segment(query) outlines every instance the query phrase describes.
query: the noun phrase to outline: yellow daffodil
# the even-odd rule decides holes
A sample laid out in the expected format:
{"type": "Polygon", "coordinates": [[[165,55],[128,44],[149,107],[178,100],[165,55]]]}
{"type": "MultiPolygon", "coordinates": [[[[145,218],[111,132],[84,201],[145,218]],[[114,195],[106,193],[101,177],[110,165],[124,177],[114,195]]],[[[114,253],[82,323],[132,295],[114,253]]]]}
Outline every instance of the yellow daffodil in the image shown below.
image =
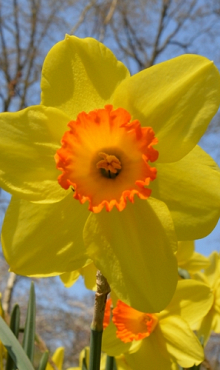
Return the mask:
{"type": "Polygon", "coordinates": [[[211,306],[213,301],[213,295],[209,287],[202,283],[194,280],[183,280],[178,282],[177,288],[172,300],[165,310],[159,313],[151,314],[140,312],[130,307],[119,300],[114,300],[114,308],[112,311],[112,322],[108,324],[110,317],[108,314],[109,309],[109,305],[106,306],[105,324],[106,328],[103,334],[103,350],[108,354],[112,356],[117,356],[123,353],[125,360],[132,370],[147,369],[156,370],[160,369],[169,370],[177,364],[185,368],[197,365],[203,361],[204,357],[203,349],[198,339],[189,326],[196,322],[199,316],[201,318],[207,313],[211,306]]]}
{"type": "Polygon", "coordinates": [[[192,275],[197,272],[209,266],[210,262],[208,258],[197,252],[195,252],[194,241],[181,241],[183,242],[178,242],[178,249],[176,253],[176,255],[178,263],[178,267],[184,270],[188,271],[189,274],[192,275]]]}
{"type": "MultiPolygon", "coordinates": [[[[63,370],[64,351],[64,347],[61,347],[57,348],[52,357],[52,361],[55,365],[56,366],[56,370],[63,370]]],[[[54,366],[52,366],[50,362],[48,362],[46,368],[46,370],[54,370],[54,366]]],[[[73,370],[77,368],[72,367],[70,368],[66,369],[69,370],[73,370]]]]}
{"type": "Polygon", "coordinates": [[[43,64],[41,86],[41,104],[15,113],[4,113],[0,115],[0,186],[13,195],[3,224],[2,241],[4,253],[12,271],[22,275],[37,276],[48,276],[59,275],[80,269],[92,261],[107,279],[111,287],[123,301],[139,310],[150,312],[158,311],[168,304],[175,290],[177,279],[177,266],[173,252],[176,248],[176,232],[178,240],[189,240],[203,237],[213,229],[219,217],[220,209],[219,170],[211,158],[196,145],[219,107],[220,97],[220,77],[215,65],[205,58],[195,55],[185,55],[149,68],[131,77],[126,67],[116,59],[110,50],[96,40],[89,38],[83,40],[72,36],[66,36],[65,40],[58,43],[50,50],[43,64]]]}
{"type": "Polygon", "coordinates": [[[212,306],[206,316],[202,320],[198,320],[198,324],[192,328],[198,328],[198,335],[199,337],[203,336],[204,344],[206,344],[209,338],[212,331],[216,333],[220,333],[220,261],[219,254],[214,250],[209,257],[210,264],[208,268],[205,269],[204,273],[202,272],[196,274],[195,277],[205,283],[211,288],[213,292],[214,298],[212,306]]]}
{"type": "MultiPolygon", "coordinates": [[[[84,359],[87,368],[88,370],[89,364],[88,366],[89,362],[90,351],[89,347],[85,347],[81,352],[79,358],[79,367],[72,368],[74,369],[73,370],[82,370],[83,368],[83,361],[84,359]]],[[[115,359],[117,367],[117,370],[131,370],[126,361],[123,355],[121,356],[117,356],[115,359]]],[[[105,370],[106,368],[106,364],[107,356],[106,354],[102,352],[101,355],[100,370],[105,370]]],[[[72,370],[73,369],[66,369],[68,370],[72,370]]]]}
{"type": "MultiPolygon", "coordinates": [[[[61,347],[57,348],[52,357],[53,358],[51,358],[57,369],[58,370],[63,370],[64,351],[64,347],[61,347]]],[[[46,370],[52,370],[55,368],[49,363],[51,362],[48,362],[46,368],[46,370]]]]}

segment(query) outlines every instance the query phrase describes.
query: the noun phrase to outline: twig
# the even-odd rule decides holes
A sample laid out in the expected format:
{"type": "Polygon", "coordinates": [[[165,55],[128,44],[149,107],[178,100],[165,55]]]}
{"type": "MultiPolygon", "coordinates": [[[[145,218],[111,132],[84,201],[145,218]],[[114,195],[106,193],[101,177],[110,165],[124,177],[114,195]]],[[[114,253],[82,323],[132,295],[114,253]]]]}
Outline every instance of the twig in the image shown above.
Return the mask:
{"type": "Polygon", "coordinates": [[[16,280],[17,277],[15,273],[11,272],[10,272],[6,287],[6,289],[5,289],[2,301],[2,306],[4,311],[6,315],[9,314],[10,307],[12,296],[13,290],[15,286],[16,280]]]}

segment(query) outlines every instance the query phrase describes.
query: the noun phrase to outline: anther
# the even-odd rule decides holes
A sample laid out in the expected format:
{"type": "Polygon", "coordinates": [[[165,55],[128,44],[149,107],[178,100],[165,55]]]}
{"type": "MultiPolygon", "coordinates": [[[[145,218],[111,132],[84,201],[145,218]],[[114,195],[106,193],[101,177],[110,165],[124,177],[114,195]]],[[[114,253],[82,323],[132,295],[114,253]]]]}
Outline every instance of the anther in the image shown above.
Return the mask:
{"type": "Polygon", "coordinates": [[[99,169],[104,169],[108,175],[109,178],[114,178],[118,174],[121,169],[122,168],[121,163],[118,158],[114,155],[109,155],[103,152],[100,152],[99,155],[102,159],[96,164],[96,167],[99,169]],[[113,177],[112,175],[113,173],[113,177]]]}

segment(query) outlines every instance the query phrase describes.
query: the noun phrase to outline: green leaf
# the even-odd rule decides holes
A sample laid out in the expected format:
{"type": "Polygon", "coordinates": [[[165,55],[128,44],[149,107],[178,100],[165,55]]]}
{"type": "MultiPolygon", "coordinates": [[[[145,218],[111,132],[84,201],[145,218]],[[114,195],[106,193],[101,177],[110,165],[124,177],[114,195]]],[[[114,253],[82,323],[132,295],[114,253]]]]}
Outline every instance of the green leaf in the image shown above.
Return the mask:
{"type": "Polygon", "coordinates": [[[23,370],[23,369],[28,370],[34,370],[34,369],[30,361],[17,339],[3,319],[0,316],[0,339],[8,351],[13,360],[18,368],[18,369],[23,370]]]}
{"type": "Polygon", "coordinates": [[[39,365],[38,370],[45,370],[46,368],[49,356],[49,351],[47,351],[42,355],[39,365]]]}
{"type": "Polygon", "coordinates": [[[18,304],[16,304],[13,308],[10,321],[10,327],[15,336],[18,338],[19,333],[20,319],[20,308],[18,304]]]}
{"type": "Polygon", "coordinates": [[[31,284],[29,300],[27,313],[25,325],[23,341],[23,346],[24,350],[31,361],[32,363],[33,361],[34,349],[35,329],[35,323],[36,309],[35,296],[34,283],[32,282],[31,284]]]}
{"type": "MultiPolygon", "coordinates": [[[[14,334],[17,339],[19,334],[20,316],[20,308],[18,304],[16,304],[13,308],[10,321],[10,328],[11,330],[14,334]]],[[[6,366],[6,370],[11,370],[15,369],[15,365],[16,366],[10,354],[8,354],[6,366]]]]}

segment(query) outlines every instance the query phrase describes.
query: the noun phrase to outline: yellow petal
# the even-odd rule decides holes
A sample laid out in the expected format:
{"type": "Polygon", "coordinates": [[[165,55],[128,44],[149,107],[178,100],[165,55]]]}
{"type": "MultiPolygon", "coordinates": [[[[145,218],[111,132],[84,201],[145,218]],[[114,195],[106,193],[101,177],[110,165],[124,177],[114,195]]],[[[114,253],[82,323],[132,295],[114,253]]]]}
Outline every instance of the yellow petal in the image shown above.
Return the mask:
{"type": "Polygon", "coordinates": [[[204,358],[204,354],[203,349],[198,339],[189,326],[181,317],[177,316],[171,316],[166,319],[160,321],[160,328],[164,338],[166,342],[166,346],[167,350],[172,358],[177,361],[179,365],[185,368],[189,368],[195,364],[197,365],[201,363],[204,358]]]}
{"type": "Polygon", "coordinates": [[[139,311],[146,312],[158,312],[166,306],[172,297],[175,290],[177,279],[177,267],[175,258],[172,249],[176,248],[175,236],[171,219],[166,207],[163,203],[149,197],[148,201],[135,199],[134,204],[128,202],[126,207],[121,213],[114,209],[108,213],[103,211],[96,214],[90,214],[84,230],[84,238],[87,250],[89,256],[107,279],[111,287],[120,299],[139,311]]]}
{"type": "Polygon", "coordinates": [[[209,258],[210,264],[208,268],[204,271],[204,274],[208,281],[210,286],[213,288],[215,288],[216,284],[217,284],[220,277],[220,260],[217,251],[213,251],[210,255],[209,258]]]}
{"type": "Polygon", "coordinates": [[[218,333],[219,335],[220,331],[220,317],[219,312],[217,312],[215,311],[213,316],[212,327],[213,332],[218,333]]]}
{"type": "Polygon", "coordinates": [[[167,353],[165,341],[163,339],[159,334],[161,333],[156,329],[149,337],[144,339],[139,350],[133,354],[129,354],[125,353],[124,355],[126,360],[128,364],[132,370],[138,370],[142,369],[157,370],[161,369],[166,370],[171,370],[171,360],[169,354],[166,356],[164,356],[164,352],[167,353]]]}
{"type": "Polygon", "coordinates": [[[198,281],[199,281],[209,286],[210,286],[209,282],[207,278],[203,272],[199,271],[200,272],[196,272],[193,277],[198,281]]]}
{"type": "Polygon", "coordinates": [[[195,280],[188,279],[186,280],[182,280],[178,282],[176,291],[171,301],[164,311],[160,313],[159,312],[160,322],[165,318],[169,318],[170,315],[179,315],[191,325],[201,319],[207,314],[211,307],[213,303],[213,294],[210,288],[206,285],[200,282],[195,280]]]}
{"type": "Polygon", "coordinates": [[[181,267],[189,272],[190,274],[194,274],[195,272],[199,271],[208,267],[210,263],[208,258],[196,252],[194,252],[192,256],[188,261],[184,263],[179,265],[181,267]]]}
{"type": "Polygon", "coordinates": [[[11,193],[27,200],[43,202],[55,202],[65,197],[67,193],[60,186],[57,180],[59,173],[56,167],[54,156],[60,145],[60,141],[70,119],[63,113],[57,109],[40,106],[36,106],[14,113],[2,113],[0,116],[0,149],[1,153],[0,160],[0,184],[2,188],[11,193]]]}
{"type": "Polygon", "coordinates": [[[159,140],[157,148],[160,154],[158,161],[163,162],[171,162],[179,160],[191,150],[198,142],[201,137],[204,133],[210,121],[217,111],[220,103],[220,76],[217,69],[212,62],[201,56],[187,54],[156,65],[145,70],[135,75],[121,83],[115,93],[114,102],[114,107],[123,107],[131,113],[133,118],[137,119],[141,122],[143,126],[151,126],[159,140]]]}
{"type": "MultiPolygon", "coordinates": [[[[116,329],[115,325],[111,322],[108,326],[103,332],[102,345],[102,351],[106,352],[109,356],[118,356],[123,353],[128,351],[129,349],[132,345],[132,343],[125,343],[116,337],[116,329]]],[[[141,342],[139,341],[138,341],[140,346],[141,342]]]]}
{"type": "Polygon", "coordinates": [[[74,36],[67,35],[65,39],[54,46],[48,54],[43,65],[41,86],[42,90],[42,104],[58,108],[67,113],[74,120],[79,112],[85,111],[88,112],[94,109],[103,108],[105,104],[111,102],[111,98],[114,91],[123,79],[129,76],[129,72],[125,66],[115,58],[114,54],[109,49],[99,42],[91,38],[80,39],[74,36]]]}
{"type": "Polygon", "coordinates": [[[64,286],[68,288],[72,286],[78,279],[80,275],[79,271],[77,269],[76,271],[68,272],[61,275],[60,276],[61,281],[63,282],[64,286]]]}
{"type": "Polygon", "coordinates": [[[206,316],[203,319],[198,327],[198,331],[197,332],[198,338],[202,337],[204,343],[204,347],[206,345],[211,334],[212,329],[213,325],[214,310],[210,310],[206,316]]]}
{"type": "Polygon", "coordinates": [[[195,147],[188,155],[178,162],[166,164],[155,164],[158,170],[157,175],[157,179],[151,183],[152,192],[152,196],[166,203],[172,215],[178,240],[195,240],[206,236],[213,230],[220,216],[220,187],[216,185],[220,183],[220,171],[217,165],[210,156],[203,151],[200,147],[195,147]]]}
{"type": "Polygon", "coordinates": [[[93,263],[91,263],[87,265],[80,269],[80,272],[84,279],[84,281],[86,288],[91,290],[96,291],[96,275],[97,269],[93,263]]]}
{"type": "Polygon", "coordinates": [[[173,362],[172,361],[171,370],[179,370],[180,369],[177,363],[173,362]]]}
{"type": "MultiPolygon", "coordinates": [[[[64,347],[61,347],[57,348],[52,357],[52,361],[55,363],[57,370],[61,370],[63,369],[62,365],[63,367],[64,351],[64,347]]],[[[54,370],[54,368],[49,362],[46,367],[46,370],[54,370]]]]}
{"type": "Polygon", "coordinates": [[[63,273],[81,268],[86,263],[87,259],[82,238],[83,229],[88,213],[86,206],[82,205],[77,202],[70,195],[60,202],[52,204],[36,204],[13,197],[6,213],[2,231],[2,244],[5,257],[10,266],[11,270],[21,275],[38,276],[48,276],[59,275],[63,273]]]}
{"type": "Polygon", "coordinates": [[[117,370],[132,370],[128,365],[126,360],[124,356],[122,355],[120,356],[118,356],[115,358],[117,366],[117,370]]]}
{"type": "Polygon", "coordinates": [[[178,262],[178,266],[182,266],[185,262],[189,260],[192,255],[194,251],[194,241],[181,241],[179,242],[178,243],[178,249],[176,255],[177,260],[178,262]]]}

